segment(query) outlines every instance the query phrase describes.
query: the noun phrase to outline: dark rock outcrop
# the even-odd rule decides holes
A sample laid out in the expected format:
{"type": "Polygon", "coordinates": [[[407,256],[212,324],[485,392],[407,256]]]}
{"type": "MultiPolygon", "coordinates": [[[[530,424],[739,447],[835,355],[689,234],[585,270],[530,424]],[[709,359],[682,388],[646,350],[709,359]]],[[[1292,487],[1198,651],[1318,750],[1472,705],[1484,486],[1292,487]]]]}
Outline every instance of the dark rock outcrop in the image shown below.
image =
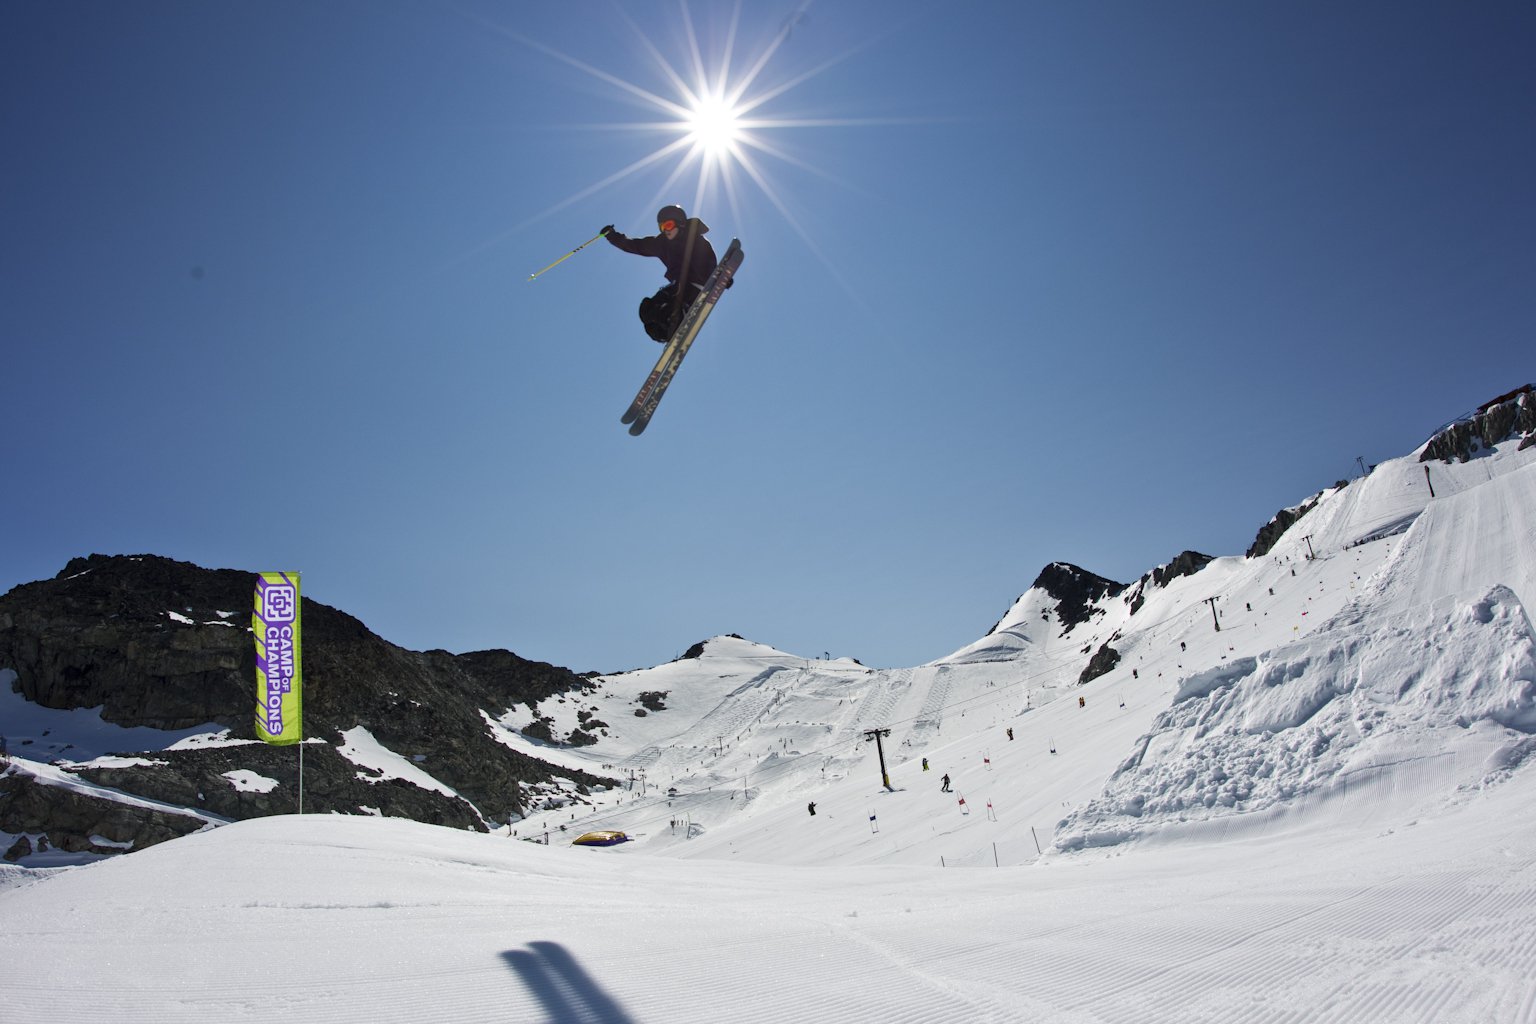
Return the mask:
{"type": "Polygon", "coordinates": [[[33,702],[55,709],[99,707],[104,721],[176,730],[211,722],[247,726],[254,658],[248,630],[254,574],[207,570],[161,558],[107,558],[73,559],[55,579],[22,585],[0,598],[0,666],[17,670],[16,689],[33,702]],[[191,619],[196,625],[185,625],[172,616],[191,619]]]}
{"type": "Polygon", "coordinates": [[[1165,587],[1175,579],[1195,574],[1215,559],[1211,556],[1190,550],[1184,550],[1172,562],[1153,570],[1150,574],[1154,583],[1159,587],[1165,587]]]}
{"type": "Polygon", "coordinates": [[[1524,435],[1520,448],[1527,447],[1536,436],[1536,385],[1526,385],[1486,403],[1472,414],[1442,429],[1426,444],[1419,461],[1468,461],[1478,453],[1519,435],[1524,435]]]}
{"type": "Polygon", "coordinates": [[[1126,595],[1133,616],[1144,605],[1146,598],[1146,591],[1149,587],[1164,588],[1174,580],[1181,577],[1195,574],[1213,561],[1213,557],[1190,550],[1184,550],[1173,561],[1152,571],[1141,578],[1126,595]]]}
{"type": "Polygon", "coordinates": [[[1315,508],[1321,497],[1320,493],[1298,507],[1280,510],[1258,533],[1255,540],[1246,553],[1246,557],[1251,558],[1261,557],[1269,552],[1289,528],[1315,508]]]}
{"type": "Polygon", "coordinates": [[[1121,659],[1120,653],[1106,643],[1100,647],[1090,660],[1088,665],[1080,675],[1078,681],[1080,685],[1087,683],[1113,670],[1118,664],[1121,659]]]}

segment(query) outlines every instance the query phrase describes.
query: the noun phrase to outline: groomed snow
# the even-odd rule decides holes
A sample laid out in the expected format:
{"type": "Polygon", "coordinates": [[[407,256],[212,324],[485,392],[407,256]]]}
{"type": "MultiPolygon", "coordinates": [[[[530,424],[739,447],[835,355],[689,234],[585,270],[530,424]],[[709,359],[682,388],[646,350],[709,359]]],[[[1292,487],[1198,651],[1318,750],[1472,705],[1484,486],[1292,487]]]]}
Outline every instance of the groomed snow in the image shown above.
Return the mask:
{"type": "Polygon", "coordinates": [[[308,817],[246,821],[0,894],[6,920],[0,974],[12,1019],[97,1018],[127,1024],[225,1021],[247,1017],[299,1022],[720,1021],[948,1022],[953,1021],[1437,1021],[1526,1021],[1536,1009],[1536,877],[1526,796],[1504,787],[1482,803],[1393,829],[1335,831],[1296,841],[1215,841],[1141,850],[1133,857],[1079,861],[1066,858],[1028,869],[941,869],[936,866],[801,867],[688,862],[564,846],[548,847],[391,819],[308,817]]]}

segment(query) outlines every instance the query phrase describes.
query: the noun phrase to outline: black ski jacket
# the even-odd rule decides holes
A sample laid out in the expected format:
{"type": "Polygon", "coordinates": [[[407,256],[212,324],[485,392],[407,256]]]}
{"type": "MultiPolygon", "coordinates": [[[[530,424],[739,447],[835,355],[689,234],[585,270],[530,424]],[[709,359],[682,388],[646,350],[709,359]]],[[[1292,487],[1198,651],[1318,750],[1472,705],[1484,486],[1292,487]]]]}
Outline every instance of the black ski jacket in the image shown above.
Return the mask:
{"type": "Polygon", "coordinates": [[[674,239],[669,240],[663,234],[633,239],[615,230],[605,235],[609,242],[623,251],[639,255],[660,258],[665,266],[665,277],[670,282],[682,284],[680,291],[691,285],[701,288],[717,265],[718,259],[709,241],[703,237],[709,229],[699,218],[689,218],[674,239]]]}

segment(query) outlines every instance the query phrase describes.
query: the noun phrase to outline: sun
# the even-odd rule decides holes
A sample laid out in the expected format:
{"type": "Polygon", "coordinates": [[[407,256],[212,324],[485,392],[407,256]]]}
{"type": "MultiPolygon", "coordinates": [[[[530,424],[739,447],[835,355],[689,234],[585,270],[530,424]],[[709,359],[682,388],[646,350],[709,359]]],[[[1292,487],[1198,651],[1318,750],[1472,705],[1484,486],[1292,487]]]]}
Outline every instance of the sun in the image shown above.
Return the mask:
{"type": "Polygon", "coordinates": [[[694,103],[682,122],[687,138],[702,156],[719,162],[739,155],[738,146],[744,138],[744,127],[741,111],[731,105],[729,101],[719,96],[706,96],[694,103]]]}

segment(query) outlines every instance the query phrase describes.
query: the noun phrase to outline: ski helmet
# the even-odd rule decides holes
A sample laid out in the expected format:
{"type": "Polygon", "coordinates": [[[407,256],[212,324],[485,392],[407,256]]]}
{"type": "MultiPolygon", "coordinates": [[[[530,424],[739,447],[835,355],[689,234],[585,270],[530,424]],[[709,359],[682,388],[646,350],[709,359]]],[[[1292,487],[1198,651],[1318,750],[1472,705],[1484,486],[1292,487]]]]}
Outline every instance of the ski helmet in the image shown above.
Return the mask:
{"type": "Polygon", "coordinates": [[[686,212],[678,205],[667,205],[659,210],[657,216],[657,222],[659,226],[669,221],[674,222],[677,227],[681,227],[687,219],[686,212]]]}

